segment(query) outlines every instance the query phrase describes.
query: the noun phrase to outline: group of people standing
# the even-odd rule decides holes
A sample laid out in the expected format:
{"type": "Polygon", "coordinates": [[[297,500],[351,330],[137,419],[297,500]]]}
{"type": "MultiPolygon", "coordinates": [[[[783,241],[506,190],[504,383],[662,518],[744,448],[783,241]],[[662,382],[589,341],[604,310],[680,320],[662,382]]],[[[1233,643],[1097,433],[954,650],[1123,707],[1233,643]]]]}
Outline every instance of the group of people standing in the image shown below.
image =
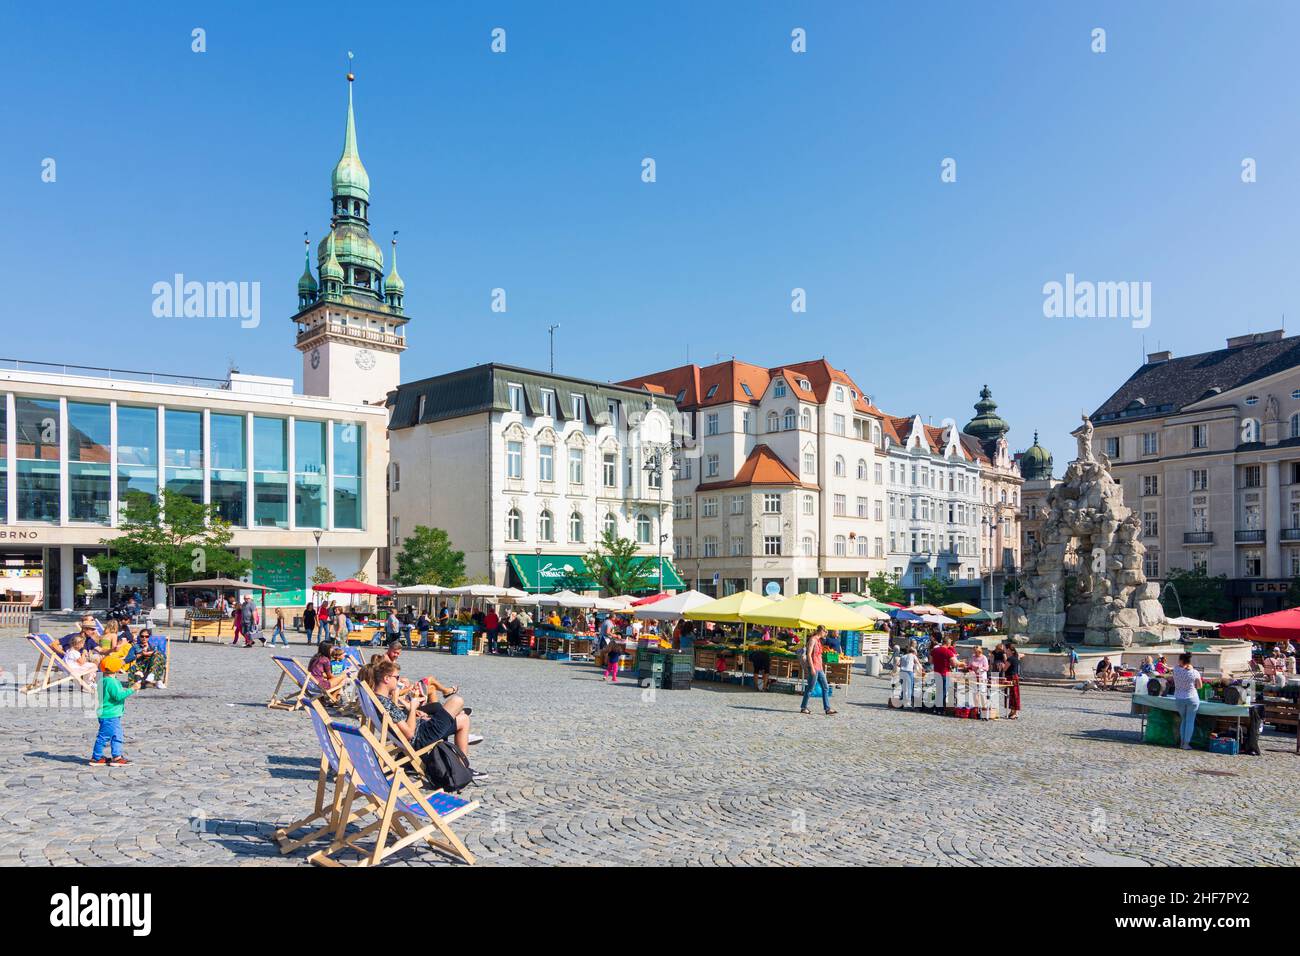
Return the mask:
{"type": "MultiPolygon", "coordinates": [[[[1021,708],[1020,683],[1022,664],[1018,649],[1012,642],[999,642],[989,656],[981,644],[973,645],[971,659],[963,664],[959,659],[951,637],[945,636],[938,645],[929,650],[929,664],[935,676],[937,701],[940,710],[949,711],[956,679],[962,674],[975,677],[977,698],[992,691],[983,691],[991,676],[999,679],[998,691],[1003,694],[1004,705],[1010,719],[1017,719],[1021,708]]],[[[895,649],[894,663],[899,679],[901,700],[909,704],[915,704],[917,679],[924,680],[925,664],[913,642],[895,649]]]]}

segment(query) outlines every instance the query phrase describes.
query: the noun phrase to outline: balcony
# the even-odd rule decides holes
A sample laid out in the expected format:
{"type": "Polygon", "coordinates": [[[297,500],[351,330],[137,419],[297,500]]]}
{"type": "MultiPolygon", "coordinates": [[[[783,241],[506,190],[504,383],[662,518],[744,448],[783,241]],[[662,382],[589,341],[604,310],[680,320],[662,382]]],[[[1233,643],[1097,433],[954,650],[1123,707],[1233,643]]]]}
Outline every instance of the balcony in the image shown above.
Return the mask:
{"type": "Polygon", "coordinates": [[[301,330],[297,336],[296,345],[301,346],[317,338],[323,337],[327,334],[356,339],[370,344],[405,347],[404,337],[384,332],[333,322],[317,324],[301,330]]]}
{"type": "Polygon", "coordinates": [[[1282,541],[1300,541],[1300,528],[1285,528],[1281,530],[1280,535],[1282,541]]]}
{"type": "Polygon", "coordinates": [[[1249,544],[1258,543],[1263,543],[1265,539],[1265,531],[1261,529],[1256,530],[1252,529],[1248,530],[1238,529],[1235,533],[1235,539],[1236,543],[1245,543],[1249,544]]]}
{"type": "Polygon", "coordinates": [[[1210,531],[1203,531],[1201,532],[1185,532],[1183,536],[1183,543],[1191,545],[1210,545],[1214,543],[1214,533],[1210,531]]]}

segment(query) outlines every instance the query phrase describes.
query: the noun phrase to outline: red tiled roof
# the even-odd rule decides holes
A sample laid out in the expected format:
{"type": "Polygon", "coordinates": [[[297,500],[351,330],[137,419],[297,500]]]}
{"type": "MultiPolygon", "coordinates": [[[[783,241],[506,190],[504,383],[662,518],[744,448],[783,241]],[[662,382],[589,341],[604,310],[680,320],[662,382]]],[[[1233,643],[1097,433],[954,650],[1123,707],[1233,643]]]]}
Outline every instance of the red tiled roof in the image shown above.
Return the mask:
{"type": "Polygon", "coordinates": [[[696,491],[702,491],[757,485],[788,485],[815,489],[817,485],[804,482],[790,469],[770,447],[765,444],[757,444],[739,470],[735,478],[729,480],[703,483],[697,486],[696,491]]]}
{"type": "Polygon", "coordinates": [[[817,360],[773,367],[768,369],[733,359],[705,367],[689,365],[635,378],[618,384],[634,387],[658,386],[664,394],[675,396],[682,392],[681,406],[690,407],[715,405],[736,402],[757,404],[775,377],[783,377],[796,397],[804,401],[825,404],[830,396],[832,384],[841,384],[853,390],[858,396],[853,401],[855,410],[869,415],[884,416],[880,410],[866,401],[862,391],[847,373],[833,367],[823,358],[817,360]],[[800,384],[801,379],[807,380],[810,387],[805,390],[800,384]],[[743,385],[749,385],[750,394],[745,394],[743,385]],[[708,392],[716,385],[711,396],[708,392]]]}

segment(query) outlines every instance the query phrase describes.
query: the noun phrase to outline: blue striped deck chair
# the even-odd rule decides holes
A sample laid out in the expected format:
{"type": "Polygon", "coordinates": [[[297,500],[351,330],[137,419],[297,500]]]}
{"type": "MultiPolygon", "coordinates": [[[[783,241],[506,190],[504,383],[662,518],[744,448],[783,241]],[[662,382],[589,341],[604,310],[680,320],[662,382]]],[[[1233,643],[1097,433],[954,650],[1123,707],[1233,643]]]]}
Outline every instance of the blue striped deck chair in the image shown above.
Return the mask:
{"type": "Polygon", "coordinates": [[[379,743],[367,728],[334,723],[329,726],[342,743],[346,757],[347,790],[338,814],[332,843],[308,857],[313,864],[328,866],[373,866],[406,847],[422,843],[454,859],[473,865],[475,857],[449,826],[452,822],[477,808],[479,803],[442,791],[425,796],[400,768],[393,771],[391,779],[385,775],[378,753],[379,743]],[[353,817],[352,806],[359,801],[363,803],[362,813],[374,818],[372,823],[356,832],[347,833],[347,821],[353,817]],[[358,855],[358,859],[346,864],[335,857],[346,851],[358,855]],[[373,838],[373,845],[364,845],[373,838]]]}
{"type": "Polygon", "coordinates": [[[345,660],[359,668],[366,666],[364,657],[360,648],[348,645],[345,650],[345,660]]]}
{"type": "MultiPolygon", "coordinates": [[[[348,787],[346,757],[340,754],[341,744],[330,727],[331,719],[318,699],[312,700],[307,707],[321,750],[321,760],[314,807],[311,813],[275,831],[274,836],[282,854],[288,854],[308,844],[327,837],[338,828],[338,816],[348,787]],[[304,836],[292,839],[291,834],[312,826],[316,827],[304,836]],[[332,793],[330,786],[331,778],[333,782],[332,793]]],[[[345,826],[355,821],[360,813],[351,815],[345,822],[345,826]]]]}
{"type": "Polygon", "coordinates": [[[83,690],[90,693],[96,693],[96,686],[86,675],[74,673],[64,661],[60,643],[52,640],[48,633],[28,634],[27,641],[38,650],[38,657],[31,682],[22,688],[23,692],[29,694],[54,688],[70,681],[83,690]]]}
{"type": "Polygon", "coordinates": [[[267,707],[271,709],[279,709],[295,711],[306,705],[310,697],[324,696],[316,682],[298,661],[287,657],[275,656],[271,658],[282,672],[267,707]],[[282,696],[280,691],[286,680],[292,682],[292,687],[282,696]]]}

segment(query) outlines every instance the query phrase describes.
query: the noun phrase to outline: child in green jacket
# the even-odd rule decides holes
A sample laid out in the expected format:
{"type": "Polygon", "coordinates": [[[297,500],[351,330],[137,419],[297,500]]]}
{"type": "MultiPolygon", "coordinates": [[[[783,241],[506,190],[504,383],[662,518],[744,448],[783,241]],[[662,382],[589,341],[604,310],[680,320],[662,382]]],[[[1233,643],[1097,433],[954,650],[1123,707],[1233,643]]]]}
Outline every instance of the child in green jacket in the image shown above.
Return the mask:
{"type": "Polygon", "coordinates": [[[121,722],[125,700],[139,689],[138,682],[125,689],[115,675],[125,667],[120,658],[108,655],[101,662],[102,676],[98,683],[98,709],[99,727],[89,765],[94,766],[124,766],[130,763],[122,754],[123,735],[121,722]],[[103,755],[106,747],[110,747],[111,757],[103,755]]]}

